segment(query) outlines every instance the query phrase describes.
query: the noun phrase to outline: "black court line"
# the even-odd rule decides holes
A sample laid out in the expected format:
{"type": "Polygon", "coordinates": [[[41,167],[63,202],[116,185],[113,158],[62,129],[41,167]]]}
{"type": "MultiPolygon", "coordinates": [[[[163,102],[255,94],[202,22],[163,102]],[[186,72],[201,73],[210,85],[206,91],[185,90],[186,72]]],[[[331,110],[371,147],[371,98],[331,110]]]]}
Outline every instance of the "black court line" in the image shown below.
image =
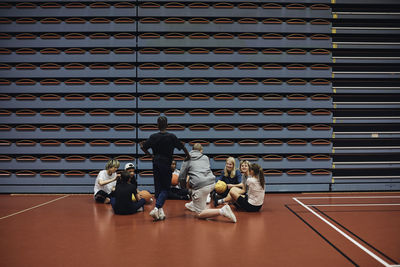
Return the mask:
{"type": "Polygon", "coordinates": [[[313,208],[335,223],[352,235],[364,243],[390,261],[397,265],[397,264],[400,264],[394,260],[372,245],[350,230],[342,224],[337,221],[327,214],[316,207],[312,206],[313,208]]]}
{"type": "Polygon", "coordinates": [[[338,248],[331,242],[318,231],[312,226],[304,219],[294,211],[287,205],[284,206],[290,211],[311,229],[317,234],[331,246],[343,256],[350,262],[355,266],[360,266],[357,264],[343,252],[338,248]]]}

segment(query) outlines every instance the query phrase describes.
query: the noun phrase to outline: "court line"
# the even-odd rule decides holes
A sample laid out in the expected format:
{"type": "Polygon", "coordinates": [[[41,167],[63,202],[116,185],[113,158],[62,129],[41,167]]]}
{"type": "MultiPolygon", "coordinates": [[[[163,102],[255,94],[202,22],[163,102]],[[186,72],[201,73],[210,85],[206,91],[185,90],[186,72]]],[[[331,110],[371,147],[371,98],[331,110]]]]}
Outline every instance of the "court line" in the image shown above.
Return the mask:
{"type": "Polygon", "coordinates": [[[382,199],[389,198],[400,198],[400,196],[354,196],[352,197],[298,197],[295,199],[379,199],[384,198],[382,199]]]}
{"type": "Polygon", "coordinates": [[[40,194],[36,193],[13,193],[9,195],[12,196],[63,196],[67,194],[64,193],[38,193],[40,194]]]}
{"type": "Polygon", "coordinates": [[[350,241],[369,255],[377,261],[383,265],[387,267],[390,267],[391,265],[379,257],[363,246],[351,237],[327,220],[313,210],[309,207],[301,202],[301,201],[294,197],[292,199],[308,210],[310,212],[316,216],[318,218],[327,224],[332,228],[342,235],[347,239],[350,241]]]}
{"type": "MultiPolygon", "coordinates": [[[[10,196],[63,196],[67,194],[65,193],[46,193],[48,194],[40,193],[12,193],[14,194],[10,194],[10,196]]],[[[69,196],[93,196],[93,193],[68,193],[69,196]]]]}
{"type": "MultiPolygon", "coordinates": [[[[382,192],[371,192],[367,191],[365,192],[357,192],[357,194],[372,194],[370,193],[377,194],[392,194],[397,195],[400,193],[395,191],[393,192],[386,191],[382,192]]],[[[329,192],[330,195],[341,195],[350,194],[352,193],[346,192],[329,192]]],[[[300,194],[303,195],[320,195],[323,193],[313,192],[304,192],[300,194]]]]}
{"type": "Polygon", "coordinates": [[[35,206],[19,211],[12,214],[7,215],[3,217],[0,217],[0,220],[4,219],[20,214],[24,212],[29,211],[33,209],[38,208],[40,207],[51,203],[62,199],[67,197],[70,195],[65,195],[63,196],[52,200],[35,206]]]}
{"type": "Polygon", "coordinates": [[[310,204],[309,204],[305,206],[318,207],[328,207],[333,206],[331,207],[340,206],[351,206],[349,207],[356,206],[400,206],[400,204],[399,203],[387,204],[382,203],[378,203],[376,204],[316,204],[318,205],[310,204]]]}
{"type": "Polygon", "coordinates": [[[319,209],[315,207],[314,207],[318,212],[322,214],[329,219],[338,225],[343,229],[360,240],[368,246],[384,257],[390,261],[394,264],[398,264],[398,262],[394,260],[378,249],[369,243],[358,235],[353,232],[342,224],[337,221],[327,214],[319,209]]]}
{"type": "Polygon", "coordinates": [[[291,212],[298,218],[306,225],[324,240],[339,253],[343,256],[350,262],[355,266],[358,266],[353,260],[337,247],[330,241],[317,230],[309,223],[296,212],[289,207],[289,205],[285,205],[286,208],[291,212]]]}

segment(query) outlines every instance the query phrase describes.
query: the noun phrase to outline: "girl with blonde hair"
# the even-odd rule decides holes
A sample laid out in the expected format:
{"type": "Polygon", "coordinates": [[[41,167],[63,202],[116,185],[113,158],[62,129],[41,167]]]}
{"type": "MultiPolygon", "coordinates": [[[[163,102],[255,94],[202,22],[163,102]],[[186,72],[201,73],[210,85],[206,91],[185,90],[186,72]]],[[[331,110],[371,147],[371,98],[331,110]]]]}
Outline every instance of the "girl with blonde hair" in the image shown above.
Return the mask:
{"type": "Polygon", "coordinates": [[[241,185],[242,177],[241,172],[237,169],[236,168],[236,162],[234,158],[232,157],[227,157],[224,169],[222,173],[218,178],[217,176],[217,181],[222,181],[226,183],[227,185],[227,190],[221,194],[218,194],[214,191],[212,194],[213,203],[215,207],[223,203],[223,198],[224,198],[228,195],[231,188],[240,186],[241,185]]]}

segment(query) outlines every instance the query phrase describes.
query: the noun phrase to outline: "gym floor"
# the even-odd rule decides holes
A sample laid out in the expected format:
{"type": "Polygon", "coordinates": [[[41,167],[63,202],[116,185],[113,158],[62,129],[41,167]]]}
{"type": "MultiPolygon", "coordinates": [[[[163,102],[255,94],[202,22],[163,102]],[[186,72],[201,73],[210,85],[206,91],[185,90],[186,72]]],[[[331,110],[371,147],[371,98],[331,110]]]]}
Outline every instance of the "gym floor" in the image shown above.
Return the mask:
{"type": "Polygon", "coordinates": [[[200,220],[195,218],[192,213],[184,208],[186,201],[168,200],[164,208],[167,217],[165,221],[154,222],[148,214],[154,205],[146,205],[144,212],[126,216],[114,215],[110,205],[95,204],[91,195],[0,195],[0,253],[2,266],[160,266],[189,267],[204,266],[336,266],[395,266],[400,264],[400,192],[384,192],[378,193],[295,194],[267,194],[261,212],[257,213],[238,212],[233,207],[238,223],[231,223],[221,216],[211,220],[200,220]]]}

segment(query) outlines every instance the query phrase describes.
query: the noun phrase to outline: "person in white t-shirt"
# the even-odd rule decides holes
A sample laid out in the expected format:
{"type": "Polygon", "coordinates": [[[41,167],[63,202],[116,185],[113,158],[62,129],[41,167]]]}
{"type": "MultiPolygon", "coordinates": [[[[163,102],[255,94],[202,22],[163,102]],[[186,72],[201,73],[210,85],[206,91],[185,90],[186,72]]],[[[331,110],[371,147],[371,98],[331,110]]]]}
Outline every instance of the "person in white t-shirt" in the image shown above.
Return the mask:
{"type": "Polygon", "coordinates": [[[260,165],[256,164],[251,164],[249,172],[249,176],[246,182],[247,193],[243,194],[242,188],[236,187],[232,188],[229,193],[233,201],[235,201],[235,206],[248,212],[258,212],[261,208],[263,204],[265,195],[265,179],[263,170],[260,165]]]}
{"type": "Polygon", "coordinates": [[[97,176],[94,187],[94,197],[95,201],[99,203],[103,203],[107,204],[110,203],[111,198],[111,194],[116,185],[117,176],[116,172],[119,168],[120,164],[118,160],[113,159],[108,161],[105,167],[105,170],[100,171],[97,176]]]}

